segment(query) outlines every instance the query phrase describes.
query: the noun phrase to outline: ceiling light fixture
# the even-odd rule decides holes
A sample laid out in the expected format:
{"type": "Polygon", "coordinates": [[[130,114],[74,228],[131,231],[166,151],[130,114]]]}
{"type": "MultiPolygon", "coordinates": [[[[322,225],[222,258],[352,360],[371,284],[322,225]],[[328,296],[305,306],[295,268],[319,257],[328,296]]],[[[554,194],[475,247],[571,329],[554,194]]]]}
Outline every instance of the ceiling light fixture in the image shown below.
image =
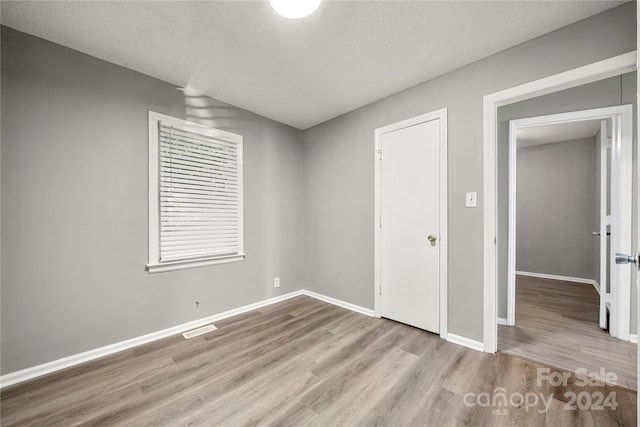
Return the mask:
{"type": "Polygon", "coordinates": [[[270,0],[272,8],[281,16],[291,19],[297,19],[305,17],[314,12],[318,7],[321,1],[322,0],[270,0]]]}

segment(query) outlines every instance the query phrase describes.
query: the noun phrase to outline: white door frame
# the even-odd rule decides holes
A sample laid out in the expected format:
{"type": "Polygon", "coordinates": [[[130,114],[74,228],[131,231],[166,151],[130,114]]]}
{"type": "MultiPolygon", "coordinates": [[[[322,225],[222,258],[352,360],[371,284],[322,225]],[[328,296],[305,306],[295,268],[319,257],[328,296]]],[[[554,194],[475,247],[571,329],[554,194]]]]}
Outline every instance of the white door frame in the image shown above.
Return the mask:
{"type": "MultiPolygon", "coordinates": [[[[517,149],[517,130],[537,126],[570,123],[591,120],[602,120],[611,119],[612,127],[612,160],[617,167],[615,176],[612,175],[612,212],[620,213],[612,218],[611,227],[612,235],[611,266],[615,265],[614,257],[616,252],[631,253],[631,240],[632,226],[631,222],[632,202],[632,148],[633,128],[632,105],[616,106],[511,120],[509,130],[509,195],[507,284],[507,325],[515,325],[516,242],[516,219],[517,149]]],[[[630,268],[617,268],[612,274],[610,332],[612,336],[628,341],[630,326],[630,268]]]]}
{"type": "Polygon", "coordinates": [[[375,259],[374,264],[375,269],[374,276],[374,317],[381,317],[381,230],[380,226],[381,216],[381,203],[380,139],[383,134],[434,120],[440,120],[440,134],[439,161],[440,181],[439,185],[440,227],[438,240],[440,245],[439,276],[439,312],[440,318],[439,333],[442,338],[447,339],[447,293],[448,275],[447,271],[448,237],[448,229],[447,224],[448,220],[447,171],[447,108],[439,110],[385,126],[375,130],[375,147],[374,156],[375,172],[374,233],[375,237],[374,248],[375,259]]]}
{"type": "MultiPolygon", "coordinates": [[[[637,274],[637,281],[636,285],[637,295],[637,330],[636,334],[640,333],[640,274],[637,274]]],[[[637,41],[636,46],[640,46],[640,33],[638,23],[640,20],[640,8],[636,8],[636,31],[637,35],[636,39],[637,41]]],[[[636,115],[637,135],[640,135],[640,107],[640,102],[637,102],[636,115]]],[[[637,370],[638,385],[640,383],[640,344],[637,348],[638,363],[637,370]]],[[[639,196],[637,201],[638,207],[637,229],[640,230],[640,198],[639,196]]],[[[636,68],[640,70],[640,57],[636,56],[636,68]]],[[[640,165],[640,149],[636,151],[637,158],[637,164],[640,165]]],[[[637,74],[637,88],[640,88],[640,74],[637,74]]],[[[640,411],[637,411],[637,425],[640,425],[640,411]]],[[[640,248],[640,231],[637,236],[638,240],[636,248],[640,248]]],[[[637,394],[637,408],[640,407],[640,394],[637,394]]],[[[638,187],[640,190],[640,172],[637,177],[638,181],[638,187]]],[[[636,100],[638,100],[638,92],[636,95],[636,100]]]]}
{"type": "Polygon", "coordinates": [[[497,258],[496,250],[497,228],[497,116],[498,107],[593,82],[599,80],[635,71],[636,67],[636,51],[633,51],[591,64],[484,96],[483,103],[483,171],[484,177],[483,181],[484,205],[483,213],[484,249],[484,272],[483,331],[484,351],[493,353],[497,351],[497,258]]]}

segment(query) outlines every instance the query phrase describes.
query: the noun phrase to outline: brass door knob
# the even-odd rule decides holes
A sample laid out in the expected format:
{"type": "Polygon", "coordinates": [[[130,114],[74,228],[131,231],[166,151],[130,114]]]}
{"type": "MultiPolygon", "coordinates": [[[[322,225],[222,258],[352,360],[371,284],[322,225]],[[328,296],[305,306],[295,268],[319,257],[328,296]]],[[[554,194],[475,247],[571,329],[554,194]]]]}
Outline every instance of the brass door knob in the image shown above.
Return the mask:
{"type": "Polygon", "coordinates": [[[430,234],[427,238],[431,243],[435,243],[435,242],[437,239],[436,235],[432,234],[430,234]]]}

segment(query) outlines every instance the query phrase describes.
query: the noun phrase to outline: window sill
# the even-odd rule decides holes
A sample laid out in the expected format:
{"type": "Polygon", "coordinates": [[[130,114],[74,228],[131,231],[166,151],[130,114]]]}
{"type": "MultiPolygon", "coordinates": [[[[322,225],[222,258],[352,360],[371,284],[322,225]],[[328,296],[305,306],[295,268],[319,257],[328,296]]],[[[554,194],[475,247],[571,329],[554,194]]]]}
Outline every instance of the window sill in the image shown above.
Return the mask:
{"type": "Polygon", "coordinates": [[[244,260],[247,254],[241,254],[237,255],[232,255],[223,257],[207,258],[192,260],[185,260],[151,264],[152,263],[146,265],[146,269],[150,274],[155,273],[178,270],[201,267],[219,264],[235,262],[244,260]]]}

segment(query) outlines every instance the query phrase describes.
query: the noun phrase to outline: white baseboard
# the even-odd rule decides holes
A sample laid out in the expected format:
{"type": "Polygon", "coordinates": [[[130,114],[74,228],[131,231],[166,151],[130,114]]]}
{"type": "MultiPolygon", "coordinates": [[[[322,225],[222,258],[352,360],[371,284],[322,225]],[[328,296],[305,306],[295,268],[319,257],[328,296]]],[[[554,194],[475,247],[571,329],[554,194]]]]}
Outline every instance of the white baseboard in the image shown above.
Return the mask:
{"type": "Polygon", "coordinates": [[[498,317],[497,320],[497,324],[500,325],[509,325],[507,319],[505,318],[498,317]]]}
{"type": "Polygon", "coordinates": [[[630,342],[636,344],[638,343],[638,335],[636,334],[630,334],[629,339],[630,342]]]}
{"type": "Polygon", "coordinates": [[[141,336],[73,355],[4,375],[0,376],[0,388],[8,386],[70,367],[118,352],[193,329],[203,325],[224,319],[282,301],[304,294],[302,290],[289,293],[279,296],[203,318],[141,336]]]}
{"type": "Polygon", "coordinates": [[[477,341],[464,337],[449,333],[447,339],[449,342],[463,346],[474,350],[484,352],[484,343],[477,341]]]}
{"type": "Polygon", "coordinates": [[[297,296],[304,295],[359,313],[373,317],[374,312],[372,310],[307,290],[296,291],[233,309],[217,314],[158,331],[70,356],[0,376],[0,388],[2,388],[48,374],[122,351],[177,334],[214,322],[289,299],[297,296]]]}
{"type": "Polygon", "coordinates": [[[374,310],[369,309],[350,303],[330,297],[311,291],[305,290],[301,290],[302,294],[337,306],[356,312],[362,314],[372,317],[374,317],[374,310]]]}
{"type": "Polygon", "coordinates": [[[516,271],[516,275],[520,275],[524,276],[540,278],[558,280],[563,281],[567,281],[577,283],[589,284],[593,286],[600,295],[600,287],[597,281],[592,279],[564,276],[547,274],[530,272],[516,271]]]}

